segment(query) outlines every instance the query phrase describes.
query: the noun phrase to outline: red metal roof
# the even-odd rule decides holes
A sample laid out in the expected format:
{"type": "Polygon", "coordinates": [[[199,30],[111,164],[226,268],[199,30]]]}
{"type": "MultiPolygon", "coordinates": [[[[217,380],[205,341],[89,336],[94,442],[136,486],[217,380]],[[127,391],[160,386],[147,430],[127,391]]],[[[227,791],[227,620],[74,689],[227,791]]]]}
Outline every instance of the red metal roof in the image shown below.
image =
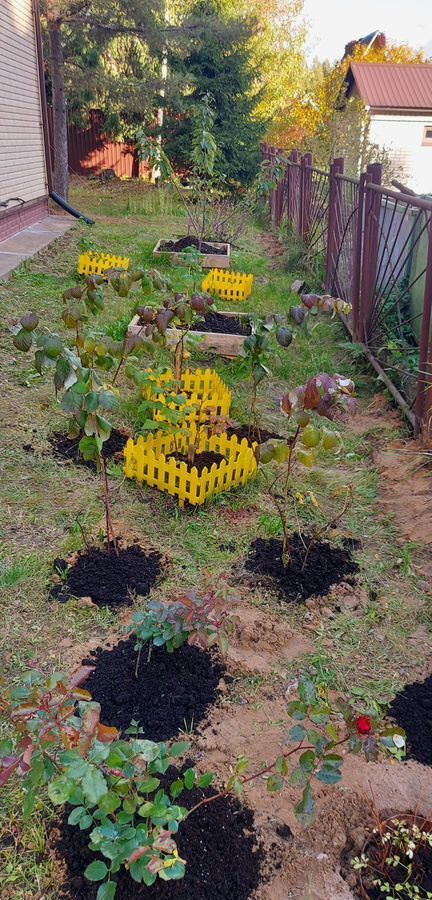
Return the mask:
{"type": "Polygon", "coordinates": [[[350,65],[354,82],[361,97],[370,108],[377,109],[419,110],[432,111],[432,64],[405,64],[354,62],[350,65]]]}

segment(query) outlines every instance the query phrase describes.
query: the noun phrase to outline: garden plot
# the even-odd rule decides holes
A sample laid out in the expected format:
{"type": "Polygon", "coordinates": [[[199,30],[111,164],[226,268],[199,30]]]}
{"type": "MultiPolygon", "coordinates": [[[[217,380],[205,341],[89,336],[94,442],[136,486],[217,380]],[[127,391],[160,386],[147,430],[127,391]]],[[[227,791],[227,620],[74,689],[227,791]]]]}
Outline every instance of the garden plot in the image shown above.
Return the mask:
{"type": "MultiPolygon", "coordinates": [[[[413,684],[426,701],[432,665],[427,554],[416,530],[416,544],[399,529],[397,480],[389,481],[387,452],[400,450],[399,420],[388,409],[371,374],[352,358],[337,324],[317,302],[288,293],[293,274],[263,257],[260,234],[250,225],[247,254],[236,253],[235,268],[254,272],[254,327],[240,361],[203,358],[200,348],[165,348],[164,335],[175,318],[188,327],[203,314],[203,298],[195,299],[189,268],[160,266],[161,289],[149,275],[155,238],[175,223],[156,216],[144,240],[141,217],[121,217],[129,186],[115,186],[116,216],[108,204],[97,228],[98,241],[130,258],[129,283],[87,284],[74,276],[79,241],[75,233],[6,285],[7,307],[23,350],[34,332],[42,331],[43,367],[37,372],[6,330],[1,340],[7,451],[1,459],[3,509],[0,572],[5,643],[4,711],[8,716],[8,685],[13,685],[13,722],[5,725],[1,749],[2,813],[1,824],[2,898],[26,900],[36,889],[50,900],[121,897],[210,897],[243,900],[347,900],[358,895],[361,873],[354,862],[367,846],[376,817],[430,816],[431,768],[417,761],[410,721],[398,721],[397,706],[405,691],[411,713],[413,684]],[[186,408],[208,441],[209,431],[246,441],[258,467],[256,476],[233,492],[225,489],[194,510],[159,489],[125,478],[121,447],[104,456],[112,436],[183,432],[186,408]],[[74,330],[66,327],[76,296],[65,296],[66,316],[59,317],[59,296],[81,289],[104,307],[91,315],[98,335],[95,346],[84,322],[86,368],[97,374],[81,411],[70,463],[53,454],[49,436],[67,433],[62,412],[72,420],[79,404],[62,401],[70,388],[57,362],[74,351],[74,330]],[[181,375],[210,365],[231,393],[231,408],[215,421],[210,409],[191,408],[181,375]],[[92,560],[105,559],[118,576],[123,550],[137,556],[123,594],[127,609],[117,608],[97,565],[83,599],[73,578],[92,560]],[[32,776],[9,734],[46,719],[47,703],[59,711],[60,742],[47,735],[46,756],[29,755],[32,776]],[[125,342],[132,307],[145,301],[153,351],[125,342]],[[173,408],[149,392],[149,369],[158,370],[171,367],[173,408]],[[50,600],[54,571],[68,602],[50,600]],[[63,746],[60,773],[48,763],[53,746],[63,746]],[[403,759],[403,728],[407,732],[408,760],[403,759]],[[23,318],[31,304],[40,321],[23,318]],[[51,378],[58,365],[56,402],[51,378]],[[203,803],[188,819],[181,812],[203,803]],[[149,572],[138,569],[143,554],[149,572]]],[[[426,740],[428,711],[420,702],[414,728],[426,740]]],[[[398,465],[413,458],[405,435],[398,465]]],[[[422,849],[427,830],[420,821],[416,847],[422,849]]],[[[199,445],[185,462],[193,470],[199,445]]],[[[428,484],[424,466],[418,473],[425,491],[428,484]]],[[[427,886],[427,855],[422,884],[427,886]]]]}

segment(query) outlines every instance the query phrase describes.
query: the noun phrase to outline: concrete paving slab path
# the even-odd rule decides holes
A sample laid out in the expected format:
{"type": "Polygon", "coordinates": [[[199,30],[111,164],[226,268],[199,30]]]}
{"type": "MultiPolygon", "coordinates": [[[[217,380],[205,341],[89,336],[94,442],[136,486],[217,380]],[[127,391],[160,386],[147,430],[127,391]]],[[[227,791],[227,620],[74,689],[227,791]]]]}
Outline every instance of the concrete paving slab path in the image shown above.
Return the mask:
{"type": "Polygon", "coordinates": [[[0,281],[6,280],[13,270],[20,266],[23,261],[32,257],[68,231],[77,222],[72,217],[49,215],[39,222],[29,226],[16,234],[0,242],[0,281]]]}

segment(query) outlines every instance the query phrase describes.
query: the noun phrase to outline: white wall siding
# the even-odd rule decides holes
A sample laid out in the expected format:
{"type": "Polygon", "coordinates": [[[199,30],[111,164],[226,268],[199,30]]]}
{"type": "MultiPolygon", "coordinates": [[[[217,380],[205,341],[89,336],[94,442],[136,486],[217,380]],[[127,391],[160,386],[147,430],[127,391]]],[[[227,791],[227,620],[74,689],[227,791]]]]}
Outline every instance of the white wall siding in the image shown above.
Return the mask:
{"type": "Polygon", "coordinates": [[[399,178],[411,188],[420,193],[432,193],[432,145],[422,145],[425,126],[432,129],[432,115],[407,115],[399,114],[371,113],[370,135],[370,141],[386,149],[399,172],[399,178]]]}
{"type": "Polygon", "coordinates": [[[47,194],[47,182],[39,83],[37,50],[32,9],[32,0],[0,0],[0,201],[13,197],[19,197],[26,201],[37,199],[47,194]]]}

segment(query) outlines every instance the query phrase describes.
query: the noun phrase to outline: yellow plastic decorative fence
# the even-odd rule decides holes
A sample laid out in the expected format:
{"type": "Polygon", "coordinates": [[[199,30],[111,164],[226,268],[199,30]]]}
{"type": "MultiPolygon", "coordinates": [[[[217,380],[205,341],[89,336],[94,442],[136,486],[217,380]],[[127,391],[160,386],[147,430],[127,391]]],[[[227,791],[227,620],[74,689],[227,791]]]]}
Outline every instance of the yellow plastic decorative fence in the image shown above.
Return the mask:
{"type": "Polygon", "coordinates": [[[245,484],[257,473],[257,462],[253,448],[249,445],[246,439],[239,441],[236,435],[229,437],[225,434],[209,436],[205,429],[201,429],[197,452],[210,451],[219,453],[225,457],[220,463],[214,463],[209,470],[206,466],[199,474],[195,466],[189,467],[185,461],[179,461],[169,454],[178,453],[186,453],[196,436],[196,425],[192,422],[187,428],[175,434],[160,431],[144,439],[141,435],[136,442],[129,438],[124,450],[125,462],[124,473],[129,478],[134,478],[178,498],[180,507],[187,501],[193,505],[200,505],[214,495],[245,484]]]}
{"type": "Polygon", "coordinates": [[[246,300],[252,293],[254,278],[253,274],[237,273],[215,268],[211,270],[202,283],[202,289],[211,294],[215,294],[224,299],[242,302],[246,300]]]}
{"type": "MultiPolygon", "coordinates": [[[[220,416],[229,414],[232,400],[232,393],[217,373],[210,369],[203,370],[198,369],[194,372],[188,369],[183,374],[181,380],[183,391],[179,393],[186,400],[181,408],[182,418],[185,422],[192,422],[198,419],[203,423],[209,414],[220,416]]],[[[152,394],[153,398],[173,409],[178,407],[174,399],[170,401],[170,397],[175,398],[176,394],[171,388],[175,377],[172,370],[154,377],[162,392],[158,394],[152,394]],[[163,392],[164,385],[168,388],[167,392],[163,392]]],[[[165,421],[163,410],[157,410],[154,414],[155,421],[165,421]]],[[[143,391],[143,396],[148,400],[152,391],[147,386],[143,391]]]]}
{"type": "Polygon", "coordinates": [[[127,257],[116,256],[106,253],[94,254],[91,250],[87,253],[79,256],[77,271],[80,274],[90,275],[95,274],[103,275],[105,271],[112,269],[122,269],[129,270],[130,259],[127,257]]]}

